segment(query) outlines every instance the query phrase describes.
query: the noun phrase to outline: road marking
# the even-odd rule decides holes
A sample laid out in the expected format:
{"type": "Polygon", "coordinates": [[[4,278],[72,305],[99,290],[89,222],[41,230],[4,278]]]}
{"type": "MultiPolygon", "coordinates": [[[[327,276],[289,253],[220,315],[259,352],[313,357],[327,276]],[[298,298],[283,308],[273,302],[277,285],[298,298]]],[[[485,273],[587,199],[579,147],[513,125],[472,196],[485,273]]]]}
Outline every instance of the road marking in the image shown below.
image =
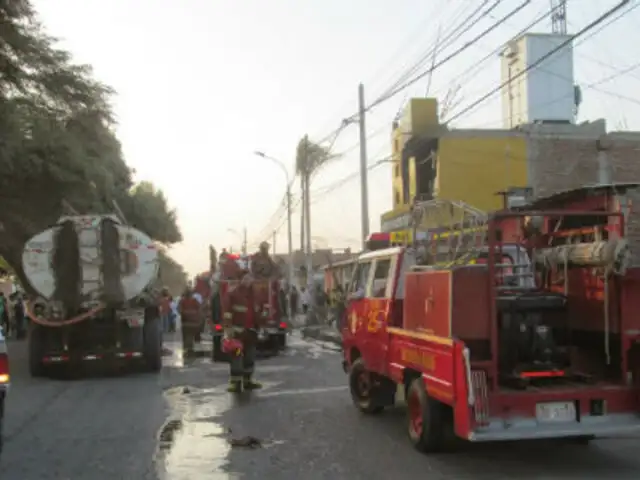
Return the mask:
{"type": "Polygon", "coordinates": [[[294,395],[320,394],[340,391],[344,391],[348,390],[348,386],[335,386],[331,387],[324,387],[301,389],[282,390],[278,391],[268,392],[262,392],[257,395],[261,398],[294,395]]]}

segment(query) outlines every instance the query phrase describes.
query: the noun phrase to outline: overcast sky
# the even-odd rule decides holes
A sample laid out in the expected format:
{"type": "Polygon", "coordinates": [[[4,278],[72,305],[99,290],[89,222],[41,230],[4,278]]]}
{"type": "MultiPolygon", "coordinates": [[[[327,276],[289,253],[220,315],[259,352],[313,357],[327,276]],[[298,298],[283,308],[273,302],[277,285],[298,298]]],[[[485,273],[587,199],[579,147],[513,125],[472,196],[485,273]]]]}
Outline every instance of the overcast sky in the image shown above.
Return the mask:
{"type": "MultiPolygon", "coordinates": [[[[93,64],[96,76],[118,90],[114,103],[127,162],[137,170],[139,179],[150,180],[166,191],[172,205],[177,208],[185,241],[171,252],[192,274],[207,268],[208,244],[240,247],[239,234],[228,231],[247,227],[250,245],[271,236],[270,231],[284,224],[284,217],[272,218],[282,199],[286,183],[282,170],[251,153],[259,149],[293,167],[296,143],[305,132],[315,141],[324,137],[357,108],[357,84],[364,82],[368,101],[377,98],[410,67],[424,58],[418,74],[430,66],[429,52],[441,25],[443,37],[482,0],[194,0],[35,0],[35,4],[45,25],[80,62],[93,64]]],[[[576,41],[575,56],[576,81],[584,88],[580,120],[606,118],[609,128],[640,129],[640,69],[629,69],[640,60],[636,47],[640,42],[640,9],[636,8],[598,33],[576,41]]],[[[335,152],[347,152],[315,178],[312,187],[312,235],[317,246],[357,247],[360,230],[359,182],[353,173],[358,170],[357,127],[351,126],[336,141],[335,152]]],[[[495,57],[465,75],[460,75],[549,8],[549,0],[532,0],[521,13],[434,72],[429,93],[442,99],[452,85],[460,85],[458,111],[500,83],[499,58],[495,57]]],[[[373,110],[367,119],[369,162],[389,156],[390,122],[407,97],[425,95],[429,81],[425,78],[373,110]]],[[[379,215],[391,207],[390,166],[386,164],[369,172],[371,231],[379,230],[379,215]]],[[[568,9],[569,32],[576,32],[619,0],[569,0],[568,9]]],[[[500,128],[500,96],[494,96],[456,122],[458,126],[500,128]]],[[[504,0],[493,12],[438,53],[442,59],[520,4],[521,0],[504,0]]],[[[277,232],[276,251],[285,252],[286,232],[284,227],[277,232]]],[[[299,246],[299,209],[294,217],[294,246],[299,246]]],[[[534,31],[551,32],[551,23],[547,18],[534,31]]]]}

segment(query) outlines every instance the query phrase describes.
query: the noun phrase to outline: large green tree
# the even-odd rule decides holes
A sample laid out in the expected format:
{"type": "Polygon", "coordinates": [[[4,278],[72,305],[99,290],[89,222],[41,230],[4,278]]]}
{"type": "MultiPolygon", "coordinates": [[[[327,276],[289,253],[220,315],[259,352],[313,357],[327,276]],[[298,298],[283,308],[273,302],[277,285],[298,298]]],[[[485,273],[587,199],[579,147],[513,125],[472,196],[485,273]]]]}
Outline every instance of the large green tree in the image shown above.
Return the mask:
{"type": "Polygon", "coordinates": [[[28,0],[0,0],[0,197],[3,207],[0,211],[0,255],[7,260],[21,278],[20,257],[24,242],[36,232],[52,224],[62,214],[69,210],[84,213],[103,213],[121,209],[128,221],[160,242],[170,244],[181,240],[175,212],[169,208],[163,192],[146,182],[134,186],[131,170],[124,161],[120,143],[115,135],[115,124],[110,104],[112,89],[93,78],[90,66],[74,64],[69,53],[56,46],[56,40],[46,34],[28,0]]]}

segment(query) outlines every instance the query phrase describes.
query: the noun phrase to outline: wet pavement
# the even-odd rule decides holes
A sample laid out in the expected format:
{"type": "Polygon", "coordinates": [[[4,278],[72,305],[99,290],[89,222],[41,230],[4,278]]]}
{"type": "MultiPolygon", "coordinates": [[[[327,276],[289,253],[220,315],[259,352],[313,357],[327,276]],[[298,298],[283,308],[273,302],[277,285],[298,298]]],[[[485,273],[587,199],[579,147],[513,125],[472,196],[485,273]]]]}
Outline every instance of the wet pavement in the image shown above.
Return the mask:
{"type": "Polygon", "coordinates": [[[24,344],[12,344],[14,380],[8,407],[6,450],[0,462],[1,480],[92,480],[113,479],[138,480],[227,479],[351,479],[482,478],[493,479],[640,478],[640,462],[637,438],[593,442],[589,447],[555,442],[468,446],[455,453],[425,456],[414,451],[406,439],[403,408],[394,408],[376,417],[363,417],[351,405],[339,353],[333,344],[306,341],[293,334],[286,353],[258,361],[258,373],[265,387],[260,391],[233,396],[226,392],[227,365],[211,363],[207,357],[183,361],[177,341],[166,343],[172,353],[165,358],[165,366],[160,375],[144,374],[67,381],[31,379],[27,376],[24,344]]]}

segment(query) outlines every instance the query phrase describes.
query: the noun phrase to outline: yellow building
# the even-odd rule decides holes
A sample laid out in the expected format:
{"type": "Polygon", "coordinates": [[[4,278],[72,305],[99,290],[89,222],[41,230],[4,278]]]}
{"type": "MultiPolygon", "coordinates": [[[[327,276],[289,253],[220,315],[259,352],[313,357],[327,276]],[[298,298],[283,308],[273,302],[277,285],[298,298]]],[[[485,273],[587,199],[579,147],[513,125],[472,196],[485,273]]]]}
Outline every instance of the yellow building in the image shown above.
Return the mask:
{"type": "MultiPolygon", "coordinates": [[[[411,99],[401,117],[394,125],[392,137],[392,186],[393,209],[381,216],[382,231],[402,232],[408,228],[410,204],[416,199],[420,200],[437,199],[462,201],[484,211],[501,209],[504,199],[499,193],[528,185],[527,140],[523,132],[511,130],[450,129],[439,123],[437,99],[429,98],[411,99]]],[[[449,221],[447,211],[431,217],[429,222],[441,224],[449,221]]]]}

